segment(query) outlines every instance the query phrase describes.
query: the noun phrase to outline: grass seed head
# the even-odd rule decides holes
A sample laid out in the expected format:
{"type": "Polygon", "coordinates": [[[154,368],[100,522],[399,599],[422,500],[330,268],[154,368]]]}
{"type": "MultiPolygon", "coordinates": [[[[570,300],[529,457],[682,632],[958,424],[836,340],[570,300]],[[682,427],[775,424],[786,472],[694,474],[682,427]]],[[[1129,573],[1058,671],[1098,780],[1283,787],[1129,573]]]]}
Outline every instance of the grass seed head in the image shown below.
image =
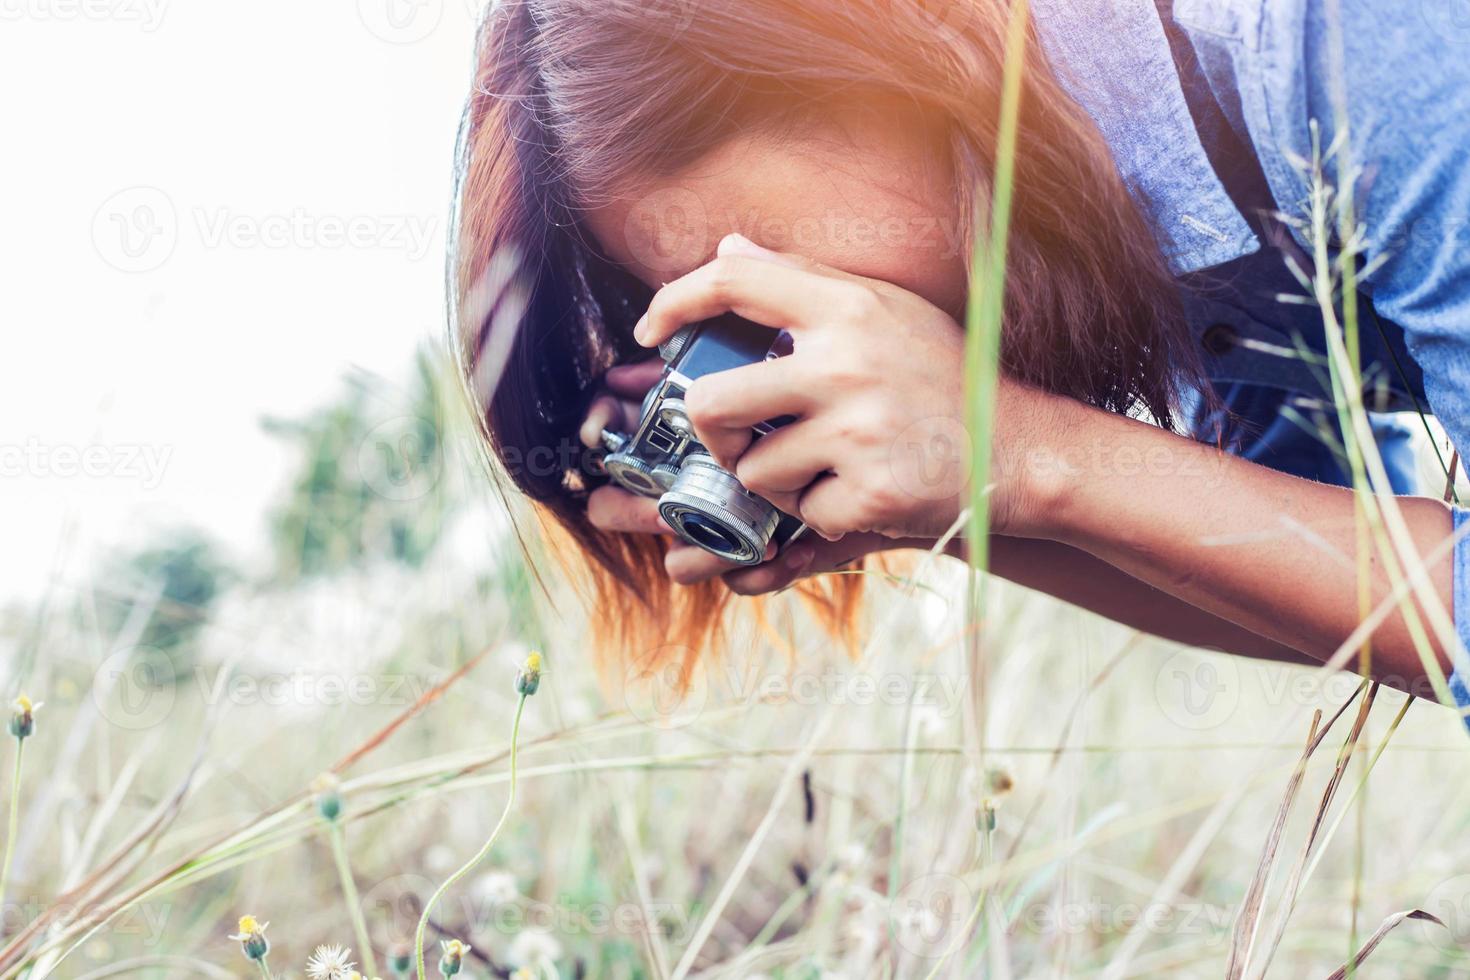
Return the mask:
{"type": "Polygon", "coordinates": [[[341,815],[342,801],[340,793],[340,781],[335,774],[328,772],[320,775],[312,782],[311,787],[318,813],[327,821],[334,821],[341,815]]]}
{"type": "Polygon", "coordinates": [[[12,713],[9,723],[9,732],[20,741],[34,734],[35,729],[34,714],[44,704],[40,702],[33,703],[27,695],[21,694],[12,702],[12,713]]]}
{"type": "Polygon", "coordinates": [[[537,652],[531,652],[526,658],[516,677],[516,692],[525,696],[534,695],[539,687],[542,665],[542,656],[537,652]]]}
{"type": "Polygon", "coordinates": [[[439,965],[439,971],[445,977],[451,977],[459,973],[462,968],[464,955],[471,950],[471,946],[456,939],[442,941],[443,953],[439,965]]]}
{"type": "Polygon", "coordinates": [[[413,948],[406,944],[400,943],[394,945],[389,951],[389,968],[395,977],[402,978],[408,975],[413,966],[413,948]]]}
{"type": "Polygon", "coordinates": [[[987,770],[986,779],[990,797],[997,799],[1008,795],[1014,787],[1013,778],[1007,770],[999,768],[992,768],[987,770]]]}
{"type": "Polygon", "coordinates": [[[978,810],[976,819],[977,829],[983,833],[993,833],[997,827],[997,815],[993,802],[986,800],[978,810]]]}
{"type": "Polygon", "coordinates": [[[269,943],[264,932],[270,923],[258,921],[253,915],[247,914],[240,917],[237,924],[237,932],[227,938],[241,943],[243,953],[249,959],[256,961],[262,960],[269,952],[269,943]]]}

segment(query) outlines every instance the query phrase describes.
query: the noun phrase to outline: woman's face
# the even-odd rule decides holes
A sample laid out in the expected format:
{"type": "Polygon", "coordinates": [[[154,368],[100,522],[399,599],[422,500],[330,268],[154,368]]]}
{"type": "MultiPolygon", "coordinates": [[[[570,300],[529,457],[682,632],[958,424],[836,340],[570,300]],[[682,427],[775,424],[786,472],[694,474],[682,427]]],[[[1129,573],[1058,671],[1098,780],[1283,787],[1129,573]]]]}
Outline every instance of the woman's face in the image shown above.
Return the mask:
{"type": "Polygon", "coordinates": [[[833,109],[820,124],[737,136],[678,173],[641,182],[587,216],[589,228],[608,256],[655,289],[710,261],[722,237],[737,232],[766,248],[797,254],[850,273],[885,281],[917,294],[959,319],[965,303],[967,231],[962,220],[947,134],[943,128],[925,121],[912,105],[870,103],[833,109]]]}

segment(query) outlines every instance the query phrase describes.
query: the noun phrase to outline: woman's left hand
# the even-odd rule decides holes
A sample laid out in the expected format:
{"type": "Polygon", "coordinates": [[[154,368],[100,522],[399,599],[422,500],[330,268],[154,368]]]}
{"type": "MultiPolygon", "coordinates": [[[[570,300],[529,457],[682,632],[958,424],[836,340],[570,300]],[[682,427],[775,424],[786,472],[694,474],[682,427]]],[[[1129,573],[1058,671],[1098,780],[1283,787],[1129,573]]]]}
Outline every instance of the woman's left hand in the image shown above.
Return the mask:
{"type": "MultiPolygon", "coordinates": [[[[717,259],[660,289],[634,335],[646,347],[661,343],[685,325],[729,312],[790,333],[795,345],[791,355],[698,378],[685,396],[688,412],[699,440],[746,486],[830,540],[852,533],[873,532],[889,537],[938,538],[950,530],[969,501],[972,450],[964,423],[964,333],[950,316],[922,298],[890,284],[844,273],[793,255],[771,252],[733,234],[720,243],[717,259]],[[797,420],[753,442],[752,425],[786,414],[797,420]]],[[[991,492],[992,526],[999,532],[1023,522],[1024,495],[1014,480],[998,480],[991,492]]],[[[1017,419],[1017,401],[1042,396],[1014,382],[1002,381],[996,414],[1017,419]]]]}

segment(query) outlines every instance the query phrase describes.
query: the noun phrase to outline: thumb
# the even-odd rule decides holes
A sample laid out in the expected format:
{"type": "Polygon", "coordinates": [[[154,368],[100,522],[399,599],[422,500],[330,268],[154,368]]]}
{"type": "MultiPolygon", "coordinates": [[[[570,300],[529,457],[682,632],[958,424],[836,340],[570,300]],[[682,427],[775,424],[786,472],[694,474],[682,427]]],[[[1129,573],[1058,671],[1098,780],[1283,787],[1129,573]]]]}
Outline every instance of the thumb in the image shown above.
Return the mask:
{"type": "Polygon", "coordinates": [[[826,541],[810,535],[792,543],[772,560],[758,566],[726,572],[723,579],[733,592],[743,595],[761,595],[781,590],[808,576],[835,571],[869,554],[905,545],[877,534],[865,533],[848,535],[836,541],[826,541]]]}

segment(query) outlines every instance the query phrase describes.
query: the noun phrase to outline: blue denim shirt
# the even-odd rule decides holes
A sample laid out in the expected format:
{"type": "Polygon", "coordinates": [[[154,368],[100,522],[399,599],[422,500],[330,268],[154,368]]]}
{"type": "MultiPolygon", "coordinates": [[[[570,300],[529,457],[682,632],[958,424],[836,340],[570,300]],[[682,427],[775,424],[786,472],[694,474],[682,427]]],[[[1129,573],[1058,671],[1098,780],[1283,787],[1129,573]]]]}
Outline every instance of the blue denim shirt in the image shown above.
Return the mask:
{"type": "MultiPolygon", "coordinates": [[[[1272,211],[1305,218],[1314,119],[1325,149],[1338,136],[1338,105],[1347,105],[1352,159],[1362,170],[1355,195],[1367,242],[1361,296],[1364,376],[1375,432],[1397,493],[1418,490],[1409,442],[1412,428],[1389,413],[1420,410],[1434,413],[1461,451],[1470,450],[1470,26],[1446,2],[1383,6],[1368,0],[1339,0],[1341,48],[1329,28],[1325,0],[1031,0],[1040,39],[1060,82],[1097,123],[1130,190],[1151,218],[1163,253],[1181,282],[1185,306],[1217,395],[1231,409],[1225,437],[1234,452],[1275,468],[1327,482],[1346,483],[1348,474],[1329,443],[1340,439],[1326,381],[1324,324],[1312,307],[1280,303],[1279,294],[1301,294],[1283,253],[1310,248],[1302,232],[1266,217],[1272,211]]],[[[1470,647],[1470,514],[1457,507],[1454,612],[1461,639],[1470,647]]],[[[1462,708],[1470,707],[1470,664],[1458,650],[1451,688],[1462,708]]],[[[1211,429],[1198,417],[1198,435],[1211,429]]]]}

